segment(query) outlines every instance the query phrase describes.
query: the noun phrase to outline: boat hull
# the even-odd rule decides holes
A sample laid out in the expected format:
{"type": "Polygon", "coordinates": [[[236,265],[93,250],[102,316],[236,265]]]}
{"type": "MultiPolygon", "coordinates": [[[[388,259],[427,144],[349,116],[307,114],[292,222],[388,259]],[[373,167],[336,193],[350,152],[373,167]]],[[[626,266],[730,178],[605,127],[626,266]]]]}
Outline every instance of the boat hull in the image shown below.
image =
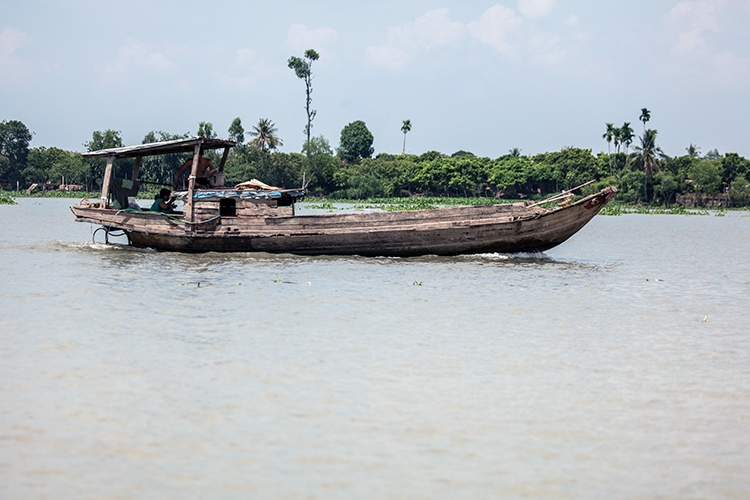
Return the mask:
{"type": "Polygon", "coordinates": [[[615,194],[615,188],[607,188],[565,207],[548,210],[527,203],[384,213],[304,215],[263,215],[244,217],[221,217],[203,224],[189,225],[179,220],[149,213],[120,212],[81,207],[71,207],[78,220],[102,225],[107,228],[125,231],[132,245],[169,251],[190,252],[259,252],[313,255],[349,255],[406,257],[431,254],[449,256],[465,254],[535,252],[545,251],[564,242],[588,223],[615,194]]]}

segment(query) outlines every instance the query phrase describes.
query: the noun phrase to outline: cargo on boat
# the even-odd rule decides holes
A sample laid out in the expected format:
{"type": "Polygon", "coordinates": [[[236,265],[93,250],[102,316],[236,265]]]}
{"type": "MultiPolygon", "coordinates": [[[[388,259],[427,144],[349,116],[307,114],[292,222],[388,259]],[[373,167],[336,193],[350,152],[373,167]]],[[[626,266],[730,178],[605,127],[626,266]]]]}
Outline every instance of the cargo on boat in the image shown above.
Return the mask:
{"type": "Polygon", "coordinates": [[[107,158],[101,199],[94,203],[85,200],[71,208],[78,221],[100,225],[107,231],[123,231],[131,245],[169,251],[192,252],[260,252],[314,255],[411,256],[434,254],[446,256],[496,252],[507,253],[543,251],[563,243],[593,218],[616,193],[616,188],[609,187],[571,203],[571,189],[550,200],[567,199],[562,205],[549,208],[531,202],[407,211],[304,215],[295,214],[295,203],[305,196],[305,188],[280,189],[257,182],[242,183],[231,187],[224,186],[223,172],[229,150],[235,142],[210,138],[186,139],[95,151],[83,156],[107,158]],[[142,158],[146,156],[188,152],[194,154],[186,191],[177,192],[184,202],[183,212],[163,213],[131,208],[138,186],[138,173],[142,158]],[[205,187],[197,184],[202,151],[223,148],[224,152],[219,166],[205,187]],[[113,165],[118,158],[136,158],[131,179],[115,179],[113,165]]]}

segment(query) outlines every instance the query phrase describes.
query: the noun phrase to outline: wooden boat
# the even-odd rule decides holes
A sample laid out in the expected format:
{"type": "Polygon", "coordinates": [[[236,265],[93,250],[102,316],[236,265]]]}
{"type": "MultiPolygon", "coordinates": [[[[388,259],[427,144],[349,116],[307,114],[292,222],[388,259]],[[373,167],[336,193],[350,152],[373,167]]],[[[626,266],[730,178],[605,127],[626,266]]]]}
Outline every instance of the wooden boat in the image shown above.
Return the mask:
{"type": "Polygon", "coordinates": [[[564,242],[591,220],[617,192],[616,188],[609,187],[572,203],[550,209],[531,202],[409,211],[304,215],[295,214],[295,203],[305,195],[304,188],[259,190],[218,186],[196,190],[194,166],[187,191],[183,193],[184,212],[170,215],[154,212],[115,208],[109,201],[113,164],[116,158],[137,158],[131,181],[136,180],[142,156],[192,151],[195,166],[202,150],[225,148],[219,171],[223,171],[229,149],[235,143],[218,139],[194,138],[181,140],[104,150],[83,154],[90,157],[108,157],[101,199],[98,203],[83,202],[71,208],[78,221],[100,225],[108,231],[123,230],[131,245],[169,251],[192,252],[260,252],[317,255],[414,256],[431,254],[451,256],[461,254],[535,252],[547,250],[564,242]]]}

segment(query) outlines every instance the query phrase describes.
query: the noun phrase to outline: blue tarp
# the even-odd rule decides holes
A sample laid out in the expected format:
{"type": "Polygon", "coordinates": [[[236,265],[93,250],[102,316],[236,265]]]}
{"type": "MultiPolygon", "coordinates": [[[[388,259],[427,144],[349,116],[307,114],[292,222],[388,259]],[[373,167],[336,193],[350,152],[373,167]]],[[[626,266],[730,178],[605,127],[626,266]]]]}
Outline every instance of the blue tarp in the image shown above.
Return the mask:
{"type": "MultiPolygon", "coordinates": [[[[269,191],[235,190],[196,190],[193,194],[193,199],[197,200],[243,199],[275,199],[282,198],[282,192],[277,190],[269,191]]],[[[291,190],[283,192],[293,198],[298,198],[305,195],[304,190],[291,190]]],[[[187,196],[187,192],[178,193],[184,201],[187,196]]]]}

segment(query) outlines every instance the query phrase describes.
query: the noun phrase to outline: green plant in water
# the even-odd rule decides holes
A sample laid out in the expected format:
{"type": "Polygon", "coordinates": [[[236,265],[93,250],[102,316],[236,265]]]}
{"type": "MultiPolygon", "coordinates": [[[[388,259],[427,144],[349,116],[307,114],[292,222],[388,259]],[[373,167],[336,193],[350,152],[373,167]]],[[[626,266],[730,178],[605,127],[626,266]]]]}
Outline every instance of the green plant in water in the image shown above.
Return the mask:
{"type": "Polygon", "coordinates": [[[628,212],[622,205],[614,203],[610,203],[603,208],[599,213],[600,215],[613,216],[619,216],[628,212]]]}
{"type": "Polygon", "coordinates": [[[322,202],[324,203],[319,203],[311,204],[307,205],[307,208],[318,210],[325,210],[332,211],[336,210],[336,207],[330,202],[322,202]]]}
{"type": "Polygon", "coordinates": [[[662,207],[638,206],[632,206],[613,203],[610,203],[600,211],[600,215],[613,215],[634,214],[657,215],[709,215],[709,212],[704,210],[690,210],[681,206],[676,206],[669,208],[662,207]]]}
{"type": "Polygon", "coordinates": [[[9,193],[2,191],[0,191],[0,204],[4,204],[13,205],[17,204],[15,200],[9,193]]]}

